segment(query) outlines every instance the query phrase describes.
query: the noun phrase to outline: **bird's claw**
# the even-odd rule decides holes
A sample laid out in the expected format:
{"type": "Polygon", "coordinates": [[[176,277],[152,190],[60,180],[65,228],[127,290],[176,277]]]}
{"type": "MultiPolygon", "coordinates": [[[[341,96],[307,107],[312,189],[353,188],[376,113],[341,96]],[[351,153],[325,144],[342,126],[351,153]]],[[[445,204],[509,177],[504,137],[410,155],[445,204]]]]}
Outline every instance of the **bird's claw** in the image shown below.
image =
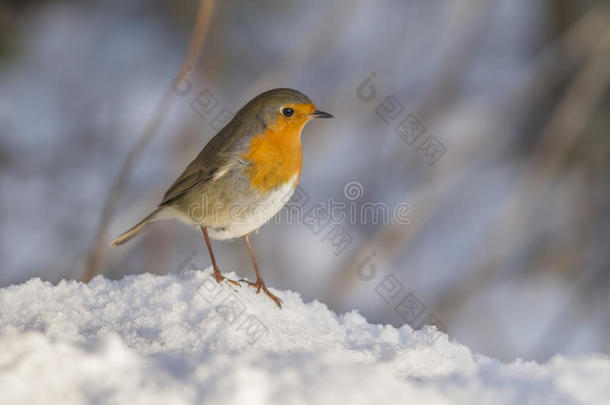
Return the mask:
{"type": "Polygon", "coordinates": [[[247,283],[247,285],[251,287],[256,288],[256,294],[260,293],[261,289],[262,289],[267,296],[281,309],[281,306],[282,300],[278,297],[270,292],[266,287],[263,281],[260,279],[255,282],[250,282],[249,280],[245,279],[240,279],[239,282],[243,282],[247,283]]]}
{"type": "Polygon", "coordinates": [[[214,277],[217,282],[220,283],[224,281],[234,286],[241,287],[241,284],[237,281],[228,278],[222,275],[218,269],[215,269],[214,273],[214,277]]]}

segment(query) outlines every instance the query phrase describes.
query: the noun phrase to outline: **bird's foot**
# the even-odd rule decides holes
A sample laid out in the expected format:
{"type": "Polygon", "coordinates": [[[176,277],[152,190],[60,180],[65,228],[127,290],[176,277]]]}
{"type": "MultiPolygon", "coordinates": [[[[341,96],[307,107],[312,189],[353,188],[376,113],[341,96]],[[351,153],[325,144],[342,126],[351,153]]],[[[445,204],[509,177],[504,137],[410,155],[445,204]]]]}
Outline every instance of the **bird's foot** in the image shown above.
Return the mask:
{"type": "Polygon", "coordinates": [[[234,286],[241,287],[241,284],[237,281],[228,278],[222,275],[222,274],[218,268],[214,268],[214,273],[213,275],[215,279],[219,284],[223,281],[225,281],[230,284],[234,286]]]}
{"type": "Polygon", "coordinates": [[[281,309],[281,305],[282,301],[281,299],[270,292],[265,285],[262,279],[259,279],[255,282],[250,282],[249,280],[245,279],[240,279],[239,282],[245,282],[248,286],[256,288],[256,293],[258,294],[262,290],[270,299],[274,301],[277,306],[281,309]]]}

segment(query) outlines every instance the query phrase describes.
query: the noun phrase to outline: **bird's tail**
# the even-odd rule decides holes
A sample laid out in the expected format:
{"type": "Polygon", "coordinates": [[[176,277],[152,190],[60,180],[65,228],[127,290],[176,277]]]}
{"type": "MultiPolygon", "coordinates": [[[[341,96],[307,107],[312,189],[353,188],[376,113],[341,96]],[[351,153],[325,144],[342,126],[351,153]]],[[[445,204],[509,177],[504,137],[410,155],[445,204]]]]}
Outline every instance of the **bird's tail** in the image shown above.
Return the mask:
{"type": "Polygon", "coordinates": [[[124,244],[143,231],[150,223],[155,222],[158,218],[158,214],[162,211],[164,207],[160,207],[146,217],[133,227],[119,236],[110,243],[111,246],[116,246],[124,244]]]}

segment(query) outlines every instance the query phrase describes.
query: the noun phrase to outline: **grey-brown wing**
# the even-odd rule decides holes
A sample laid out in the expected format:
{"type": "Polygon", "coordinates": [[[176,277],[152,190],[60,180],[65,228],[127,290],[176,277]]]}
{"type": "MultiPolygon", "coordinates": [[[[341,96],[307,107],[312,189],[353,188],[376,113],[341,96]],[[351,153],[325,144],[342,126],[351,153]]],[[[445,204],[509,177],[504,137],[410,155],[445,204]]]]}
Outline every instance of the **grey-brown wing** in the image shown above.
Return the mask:
{"type": "Polygon", "coordinates": [[[179,197],[197,185],[210,181],[213,177],[215,170],[211,169],[206,169],[193,172],[195,173],[190,174],[186,173],[186,171],[174,182],[166,192],[160,205],[166,204],[179,197]]]}
{"type": "Polygon", "coordinates": [[[213,148],[206,147],[189,165],[167,190],[160,205],[166,204],[172,200],[183,195],[188,191],[197,186],[211,181],[216,173],[229,162],[229,155],[213,148]]]}
{"type": "Polygon", "coordinates": [[[167,190],[160,205],[166,204],[181,196],[193,188],[200,185],[213,180],[216,173],[222,170],[230,164],[232,158],[242,145],[238,131],[228,131],[226,126],[222,131],[217,134],[204,148],[167,190]],[[234,136],[226,136],[227,133],[232,133],[234,136]]]}

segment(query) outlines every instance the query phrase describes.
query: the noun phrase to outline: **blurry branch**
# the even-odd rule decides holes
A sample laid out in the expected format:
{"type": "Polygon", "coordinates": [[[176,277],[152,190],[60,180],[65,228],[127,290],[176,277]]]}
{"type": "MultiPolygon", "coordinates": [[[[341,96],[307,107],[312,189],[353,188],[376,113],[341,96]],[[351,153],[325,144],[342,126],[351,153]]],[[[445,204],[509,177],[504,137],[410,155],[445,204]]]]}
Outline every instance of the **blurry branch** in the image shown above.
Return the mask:
{"type": "Polygon", "coordinates": [[[487,0],[479,0],[465,4],[459,2],[456,6],[459,11],[457,21],[453,23],[465,32],[454,42],[458,45],[448,47],[443,63],[439,63],[439,71],[431,78],[429,89],[433,90],[428,98],[424,100],[416,115],[422,121],[428,123],[432,120],[434,116],[439,116],[453,105],[463,84],[464,77],[468,74],[468,70],[476,56],[478,50],[487,38],[492,21],[493,13],[498,5],[494,2],[487,0]]]}
{"type": "Polygon", "coordinates": [[[548,182],[541,181],[549,178],[558,168],[560,164],[570,150],[574,147],[580,136],[584,131],[596,107],[606,92],[610,79],[610,29],[609,28],[597,43],[589,60],[573,81],[545,130],[533,154],[546,157],[545,159],[535,160],[532,165],[532,172],[537,173],[537,181],[530,186],[535,190],[540,190],[539,186],[548,185],[548,182]],[[551,152],[545,154],[545,150],[551,152]]]}
{"type": "MultiPolygon", "coordinates": [[[[590,60],[574,80],[552,118],[537,148],[539,154],[553,145],[552,152],[540,163],[534,162],[533,170],[537,172],[537,178],[529,185],[536,188],[540,196],[544,195],[544,189],[548,187],[542,180],[551,176],[557,169],[564,156],[574,147],[579,135],[583,132],[596,106],[602,99],[610,87],[610,27],[598,43],[590,60]]],[[[556,317],[551,326],[537,345],[539,350],[544,347],[564,324],[566,314],[570,313],[570,309],[577,307],[577,303],[588,296],[588,290],[595,285],[597,279],[601,278],[606,270],[599,266],[596,274],[588,275],[582,285],[577,288],[572,300],[559,310],[556,317]]]]}
{"type": "MultiPolygon", "coordinates": [[[[590,324],[596,323],[595,318],[597,314],[603,317],[608,308],[608,273],[604,263],[595,263],[595,249],[606,249],[606,241],[595,234],[596,229],[604,226],[594,214],[595,204],[599,199],[598,193],[605,183],[601,178],[604,174],[589,173],[591,178],[597,175],[598,179],[591,179],[582,186],[580,203],[572,206],[577,207],[576,213],[580,222],[569,229],[578,239],[579,246],[571,249],[555,249],[545,254],[544,260],[551,261],[549,268],[555,269],[574,261],[574,256],[580,256],[577,260],[581,261],[573,267],[581,269],[569,282],[566,286],[565,297],[558,305],[554,306],[554,314],[549,316],[544,329],[537,339],[529,346],[526,357],[531,359],[535,356],[543,360],[549,358],[555,353],[568,346],[571,339],[590,324]],[[583,324],[583,328],[578,327],[583,324]]],[[[602,327],[601,330],[607,333],[610,329],[602,327]]]]}
{"type": "MultiPolygon", "coordinates": [[[[86,283],[99,273],[100,262],[106,247],[105,239],[110,221],[114,213],[116,206],[119,201],[133,167],[155,135],[166,116],[173,98],[173,91],[172,86],[168,86],[151,119],[128,154],[112,186],[104,205],[99,223],[95,233],[94,239],[90,248],[82,275],[82,281],[86,283]]],[[[214,7],[214,0],[201,0],[194,28],[189,43],[188,50],[176,77],[186,81],[191,77],[196,63],[199,58],[209,27],[214,7]]]]}
{"type": "MultiPolygon", "coordinates": [[[[448,50],[443,61],[439,64],[440,68],[430,81],[432,92],[414,114],[425,122],[435,115],[440,114],[451,105],[458,93],[458,88],[476,51],[484,39],[491,20],[491,16],[495,3],[482,0],[469,3],[462,9],[454,24],[460,27],[469,27],[463,35],[455,41],[457,45],[448,50]]],[[[415,238],[422,227],[414,224],[406,225],[393,223],[379,229],[368,242],[346,260],[339,270],[333,274],[323,299],[333,307],[344,301],[343,297],[348,293],[350,286],[356,279],[355,270],[358,264],[375,249],[378,257],[383,257],[389,261],[400,252],[402,248],[415,238]]],[[[427,218],[442,204],[453,189],[459,185],[461,179],[458,171],[451,171],[452,175],[439,177],[435,186],[422,188],[409,196],[408,201],[418,209],[418,215],[427,218]]],[[[436,171],[430,171],[431,175],[440,174],[436,171]]]]}
{"type": "MultiPolygon", "coordinates": [[[[599,8],[589,12],[576,23],[533,64],[529,79],[507,98],[500,121],[512,123],[539,104],[543,95],[548,95],[551,88],[567,76],[577,63],[591,55],[598,39],[606,28],[608,19],[607,8],[599,8]],[[566,57],[571,60],[566,65],[566,57]]],[[[595,103],[603,92],[603,83],[599,82],[597,92],[580,95],[573,94],[576,90],[572,87],[559,107],[544,131],[536,151],[535,158],[544,150],[554,151],[541,165],[533,158],[524,173],[521,186],[525,189],[538,193],[542,190],[541,181],[556,169],[564,156],[571,150],[587,122],[595,103]],[[581,103],[575,111],[569,111],[575,103],[581,103]],[[556,142],[561,145],[558,149],[552,148],[556,142]],[[534,183],[530,183],[533,178],[539,179],[534,183]],[[572,113],[577,113],[579,117],[573,117],[572,113]],[[539,174],[533,177],[532,172],[539,174]],[[572,121],[567,124],[563,121],[572,121]]],[[[347,259],[342,267],[331,279],[324,300],[332,305],[338,305],[349,290],[349,285],[355,281],[355,270],[358,264],[375,249],[378,258],[389,261],[400,252],[415,238],[419,231],[417,227],[391,224],[382,228],[353,255],[347,259]]],[[[487,252],[487,259],[471,277],[461,277],[459,285],[453,283],[445,293],[438,294],[441,299],[429,306],[439,315],[454,311],[457,302],[463,302],[463,297],[470,297],[482,288],[497,271],[497,258],[501,256],[494,246],[504,249],[511,244],[509,239],[502,242],[490,243],[491,247],[483,250],[487,252]]],[[[457,182],[449,180],[455,176],[446,173],[457,173],[454,167],[439,177],[433,187],[428,187],[409,196],[409,200],[418,210],[418,215],[428,219],[440,206],[457,182]]],[[[443,110],[447,107],[447,100],[452,94],[453,83],[460,78],[461,67],[457,66],[451,69],[447,68],[438,79],[444,89],[437,91],[445,100],[435,103],[436,95],[421,108],[417,115],[431,117],[438,109],[443,110]]],[[[524,219],[525,206],[508,210],[519,217],[517,222],[514,217],[505,218],[504,226],[498,226],[498,235],[512,240],[520,238],[510,231],[516,223],[527,223],[524,219]]],[[[465,39],[462,48],[474,52],[473,42],[477,40],[475,35],[465,39]]],[[[577,89],[584,89],[582,80],[579,74],[577,89]]]]}
{"type": "MultiPolygon", "coordinates": [[[[459,285],[454,284],[438,295],[441,299],[433,305],[438,314],[458,311],[458,302],[464,302],[463,297],[472,297],[480,291],[503,269],[503,264],[507,263],[516,243],[527,241],[525,230],[532,231],[526,225],[534,223],[533,216],[539,212],[540,202],[546,195],[566,156],[574,149],[597,105],[604,95],[610,82],[610,65],[609,32],[607,25],[610,8],[606,7],[589,11],[553,46],[547,51],[535,65],[534,74],[510,103],[519,107],[507,111],[507,120],[514,120],[518,112],[523,112],[524,107],[533,108],[532,100],[539,101],[540,92],[549,94],[549,88],[558,77],[550,78],[553,74],[549,67],[565,64],[564,57],[569,56],[575,59],[587,59],[572,81],[543,130],[540,138],[522,173],[514,192],[505,204],[503,215],[486,239],[488,245],[481,251],[487,253],[481,264],[469,277],[462,277],[459,285]]],[[[561,69],[559,73],[563,77],[569,73],[561,69]]]]}

